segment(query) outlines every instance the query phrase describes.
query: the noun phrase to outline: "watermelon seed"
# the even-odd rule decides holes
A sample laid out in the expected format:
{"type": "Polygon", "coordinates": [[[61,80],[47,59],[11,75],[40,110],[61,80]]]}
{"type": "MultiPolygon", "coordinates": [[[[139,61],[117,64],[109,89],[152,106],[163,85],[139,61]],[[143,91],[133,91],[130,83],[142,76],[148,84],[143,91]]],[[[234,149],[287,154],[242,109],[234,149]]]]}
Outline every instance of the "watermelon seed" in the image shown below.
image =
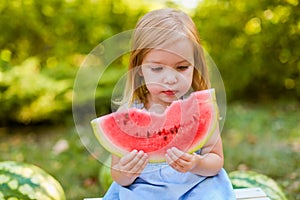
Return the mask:
{"type": "Polygon", "coordinates": [[[127,113],[125,113],[124,117],[125,115],[125,119],[129,119],[129,114],[127,113]]]}
{"type": "Polygon", "coordinates": [[[174,127],[175,133],[179,133],[178,132],[179,125],[177,128],[176,124],[174,127]]]}
{"type": "Polygon", "coordinates": [[[167,140],[167,136],[166,135],[162,138],[166,141],[167,140]]]}
{"type": "Polygon", "coordinates": [[[162,135],[161,131],[158,131],[158,135],[161,136],[162,135]]]}
{"type": "Polygon", "coordinates": [[[193,116],[194,121],[198,121],[198,117],[194,115],[193,116]]]}
{"type": "Polygon", "coordinates": [[[148,130],[147,132],[147,138],[151,137],[150,136],[150,132],[148,130]]]}
{"type": "Polygon", "coordinates": [[[174,134],[174,131],[172,127],[170,130],[171,134],[174,134]]]}

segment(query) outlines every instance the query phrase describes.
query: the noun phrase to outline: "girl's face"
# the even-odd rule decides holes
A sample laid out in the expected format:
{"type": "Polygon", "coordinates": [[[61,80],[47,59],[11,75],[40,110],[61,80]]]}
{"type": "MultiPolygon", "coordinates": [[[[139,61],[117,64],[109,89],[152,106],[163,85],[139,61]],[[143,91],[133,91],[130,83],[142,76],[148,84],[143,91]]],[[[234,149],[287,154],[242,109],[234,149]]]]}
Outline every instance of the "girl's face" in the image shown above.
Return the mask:
{"type": "Polygon", "coordinates": [[[162,49],[152,49],[144,58],[142,64],[141,71],[140,75],[144,78],[146,86],[149,92],[148,99],[148,104],[150,104],[145,106],[149,108],[155,104],[159,104],[163,106],[167,106],[173,101],[178,99],[188,92],[191,87],[193,75],[194,68],[193,66],[194,62],[193,57],[193,49],[192,45],[188,42],[184,40],[181,40],[173,44],[162,49]]]}

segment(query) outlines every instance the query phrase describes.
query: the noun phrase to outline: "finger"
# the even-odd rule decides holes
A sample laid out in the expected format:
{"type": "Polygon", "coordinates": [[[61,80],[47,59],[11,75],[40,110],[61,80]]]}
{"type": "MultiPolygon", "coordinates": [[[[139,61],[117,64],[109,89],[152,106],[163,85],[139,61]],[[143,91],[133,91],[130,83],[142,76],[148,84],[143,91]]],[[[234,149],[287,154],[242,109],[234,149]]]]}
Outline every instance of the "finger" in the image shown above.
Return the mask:
{"type": "Polygon", "coordinates": [[[179,165],[181,165],[178,161],[178,157],[177,157],[171,152],[170,152],[165,155],[166,161],[168,164],[174,168],[179,167],[179,165]]]}
{"type": "Polygon", "coordinates": [[[137,160],[139,161],[135,162],[135,161],[130,164],[132,165],[127,165],[125,170],[124,168],[124,172],[132,175],[133,174],[137,175],[141,173],[146,166],[146,165],[148,162],[148,157],[146,154],[141,158],[137,160]]]}
{"type": "Polygon", "coordinates": [[[136,155],[135,153],[135,155],[130,161],[125,164],[127,165],[123,165],[123,170],[125,170],[129,172],[132,171],[133,168],[137,165],[138,165],[139,162],[144,163],[146,158],[147,158],[147,153],[146,155],[143,151],[139,151],[139,153],[138,151],[136,155]]]}
{"type": "Polygon", "coordinates": [[[170,161],[174,162],[180,158],[174,153],[172,149],[168,149],[166,154],[167,154],[170,159],[170,161]]]}
{"type": "Polygon", "coordinates": [[[174,162],[167,153],[166,155],[165,153],[165,157],[167,164],[168,164],[172,166],[172,165],[174,162]]]}
{"type": "Polygon", "coordinates": [[[140,173],[145,167],[148,162],[148,158],[147,154],[144,154],[142,158],[140,158],[136,164],[131,168],[130,172],[133,173],[140,173]]]}
{"type": "Polygon", "coordinates": [[[166,161],[171,167],[177,171],[181,172],[185,172],[184,167],[179,164],[178,163],[178,162],[171,159],[167,153],[166,155],[166,161]]]}
{"type": "Polygon", "coordinates": [[[128,164],[132,165],[131,166],[130,168],[132,168],[139,164],[140,163],[144,163],[146,158],[147,158],[147,153],[146,155],[143,151],[139,151],[133,159],[128,164]]]}
{"type": "Polygon", "coordinates": [[[175,156],[179,158],[188,162],[190,162],[192,160],[192,156],[191,155],[180,150],[175,147],[172,147],[171,150],[174,154],[175,156]]]}
{"type": "Polygon", "coordinates": [[[166,151],[168,152],[167,153],[169,157],[172,161],[173,162],[182,166],[186,164],[186,161],[182,159],[183,154],[184,153],[178,150],[170,149],[166,151]]]}
{"type": "Polygon", "coordinates": [[[134,157],[138,154],[138,151],[136,150],[131,151],[129,154],[128,154],[122,157],[119,162],[121,166],[125,166],[130,162],[131,162],[134,157]]]}
{"type": "Polygon", "coordinates": [[[185,158],[186,157],[181,154],[184,153],[178,150],[180,152],[175,152],[175,150],[173,149],[169,149],[167,152],[168,158],[169,156],[169,161],[171,165],[171,166],[175,166],[175,167],[177,166],[183,168],[185,168],[188,164],[189,166],[189,161],[187,161],[181,158],[185,158]],[[178,156],[181,155],[181,157],[178,156]]]}

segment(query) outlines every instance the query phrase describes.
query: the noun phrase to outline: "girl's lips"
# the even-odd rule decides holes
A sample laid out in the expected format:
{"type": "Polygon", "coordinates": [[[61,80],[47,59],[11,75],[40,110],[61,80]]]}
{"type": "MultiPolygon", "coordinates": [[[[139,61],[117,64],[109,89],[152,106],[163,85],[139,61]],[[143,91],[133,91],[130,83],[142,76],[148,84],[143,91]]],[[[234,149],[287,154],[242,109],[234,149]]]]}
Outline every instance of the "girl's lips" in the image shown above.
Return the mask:
{"type": "Polygon", "coordinates": [[[176,93],[176,91],[170,90],[166,90],[168,91],[163,91],[163,93],[169,96],[174,96],[176,93]]]}

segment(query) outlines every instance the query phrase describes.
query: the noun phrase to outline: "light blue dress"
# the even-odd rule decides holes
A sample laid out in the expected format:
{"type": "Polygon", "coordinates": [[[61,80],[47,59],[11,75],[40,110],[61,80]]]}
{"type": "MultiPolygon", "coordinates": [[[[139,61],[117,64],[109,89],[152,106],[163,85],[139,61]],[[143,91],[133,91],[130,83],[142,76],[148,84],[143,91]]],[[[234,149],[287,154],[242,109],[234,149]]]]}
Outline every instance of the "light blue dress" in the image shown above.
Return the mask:
{"type": "Polygon", "coordinates": [[[149,163],[146,167],[143,172],[130,186],[124,187],[115,182],[113,182],[103,199],[106,200],[232,200],[236,199],[233,190],[231,183],[224,169],[221,169],[217,175],[210,177],[199,176],[189,172],[185,173],[178,172],[166,164],[167,163],[153,164],[149,163]]]}
{"type": "MultiPolygon", "coordinates": [[[[102,200],[232,200],[236,199],[233,190],[232,185],[225,170],[222,168],[217,175],[208,177],[197,175],[189,172],[185,173],[182,173],[175,170],[166,163],[148,163],[147,165],[141,174],[131,185],[124,187],[115,182],[114,181],[102,200]]],[[[140,104],[133,107],[142,108],[140,104]]],[[[196,152],[200,154],[200,151],[196,152]]]]}

